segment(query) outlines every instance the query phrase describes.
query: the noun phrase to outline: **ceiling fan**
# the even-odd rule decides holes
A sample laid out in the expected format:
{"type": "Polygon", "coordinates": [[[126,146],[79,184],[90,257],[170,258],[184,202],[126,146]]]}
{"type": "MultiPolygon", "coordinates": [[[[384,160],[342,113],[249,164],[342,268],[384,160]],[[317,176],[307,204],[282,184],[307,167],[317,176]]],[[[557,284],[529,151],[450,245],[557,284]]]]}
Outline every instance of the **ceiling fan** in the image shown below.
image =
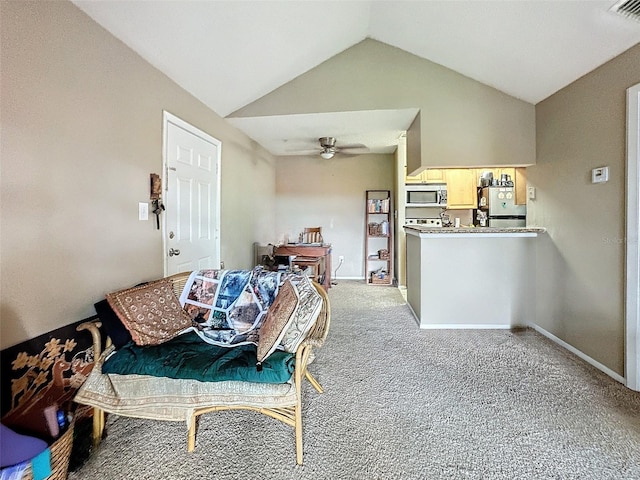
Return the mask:
{"type": "Polygon", "coordinates": [[[318,154],[324,159],[331,159],[337,154],[349,156],[363,154],[369,152],[369,148],[362,144],[338,145],[335,137],[320,137],[318,140],[321,148],[315,148],[311,150],[307,150],[295,152],[297,154],[303,155],[318,154]]]}

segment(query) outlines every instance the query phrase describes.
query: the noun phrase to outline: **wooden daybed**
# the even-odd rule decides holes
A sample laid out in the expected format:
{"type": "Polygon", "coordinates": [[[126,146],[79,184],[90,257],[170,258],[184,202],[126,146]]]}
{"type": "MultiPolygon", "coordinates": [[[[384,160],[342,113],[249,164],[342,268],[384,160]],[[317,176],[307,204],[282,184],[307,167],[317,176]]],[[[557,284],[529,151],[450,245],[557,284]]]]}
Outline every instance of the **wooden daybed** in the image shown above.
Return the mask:
{"type": "MultiPolygon", "coordinates": [[[[290,380],[285,383],[258,383],[235,380],[204,382],[198,380],[169,378],[146,375],[118,375],[102,373],[104,361],[114,349],[108,338],[105,351],[101,353],[101,319],[81,324],[77,330],[87,330],[92,334],[96,361],[93,371],[76,396],[75,402],[94,407],[93,426],[93,440],[95,447],[101,441],[105,424],[105,412],[129,417],[186,422],[188,433],[187,451],[194,451],[198,419],[203,414],[223,410],[242,409],[255,411],[271,417],[293,427],[295,432],[296,462],[301,465],[303,461],[302,414],[302,383],[305,377],[320,394],[323,388],[308,370],[309,363],[313,360],[312,349],[322,346],[326,338],[330,323],[330,307],[327,293],[321,285],[308,279],[321,299],[319,313],[295,350],[295,365],[290,380]]],[[[168,277],[172,284],[176,296],[180,298],[190,273],[185,273],[168,277]]]]}

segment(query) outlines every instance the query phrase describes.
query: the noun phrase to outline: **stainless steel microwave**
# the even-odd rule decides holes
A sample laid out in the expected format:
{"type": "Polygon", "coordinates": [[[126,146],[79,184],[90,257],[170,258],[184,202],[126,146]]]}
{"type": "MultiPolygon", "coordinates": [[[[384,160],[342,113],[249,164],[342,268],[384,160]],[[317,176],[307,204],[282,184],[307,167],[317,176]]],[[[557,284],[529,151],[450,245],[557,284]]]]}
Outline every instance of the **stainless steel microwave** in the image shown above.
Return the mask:
{"type": "Polygon", "coordinates": [[[447,206],[447,185],[441,183],[435,184],[406,184],[406,207],[441,207],[443,208],[447,206]]]}

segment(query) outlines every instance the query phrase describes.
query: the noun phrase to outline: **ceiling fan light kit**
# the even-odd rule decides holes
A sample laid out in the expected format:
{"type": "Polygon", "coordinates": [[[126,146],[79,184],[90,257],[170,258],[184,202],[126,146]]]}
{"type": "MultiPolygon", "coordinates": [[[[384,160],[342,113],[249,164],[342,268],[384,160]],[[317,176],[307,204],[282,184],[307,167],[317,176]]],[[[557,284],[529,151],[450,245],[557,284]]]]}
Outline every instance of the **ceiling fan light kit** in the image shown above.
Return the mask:
{"type": "Polygon", "coordinates": [[[335,137],[321,137],[320,139],[319,137],[319,142],[322,147],[326,149],[329,148],[334,148],[336,143],[336,141],[335,137]]]}
{"type": "Polygon", "coordinates": [[[320,146],[322,147],[322,151],[319,155],[324,159],[332,159],[336,152],[335,145],[337,140],[333,137],[321,137],[317,140],[319,140],[320,146]]]}
{"type": "Polygon", "coordinates": [[[369,149],[364,145],[360,144],[336,146],[337,141],[335,137],[321,137],[318,139],[322,149],[320,156],[324,159],[332,159],[336,153],[348,156],[361,154],[364,153],[368,153],[369,149]]]}

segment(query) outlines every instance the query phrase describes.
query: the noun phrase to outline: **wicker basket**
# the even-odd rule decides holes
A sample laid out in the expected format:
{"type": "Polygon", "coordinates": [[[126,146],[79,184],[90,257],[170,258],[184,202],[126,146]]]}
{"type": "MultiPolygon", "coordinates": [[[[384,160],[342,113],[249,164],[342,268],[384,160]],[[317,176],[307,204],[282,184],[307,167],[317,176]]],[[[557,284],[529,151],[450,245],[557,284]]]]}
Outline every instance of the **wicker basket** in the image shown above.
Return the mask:
{"type": "Polygon", "coordinates": [[[390,257],[389,251],[386,249],[380,249],[382,250],[378,250],[378,255],[379,259],[384,260],[388,260],[390,257]]]}
{"type": "Polygon", "coordinates": [[[391,282],[390,275],[386,274],[381,278],[380,274],[372,274],[370,278],[370,283],[372,284],[385,285],[389,285],[391,282]]]}
{"type": "MultiPolygon", "coordinates": [[[[46,480],[66,480],[71,452],[73,444],[74,424],[73,419],[68,428],[50,447],[51,474],[46,480]]],[[[33,475],[31,465],[29,465],[25,471],[22,480],[33,480],[33,475]]]]}

